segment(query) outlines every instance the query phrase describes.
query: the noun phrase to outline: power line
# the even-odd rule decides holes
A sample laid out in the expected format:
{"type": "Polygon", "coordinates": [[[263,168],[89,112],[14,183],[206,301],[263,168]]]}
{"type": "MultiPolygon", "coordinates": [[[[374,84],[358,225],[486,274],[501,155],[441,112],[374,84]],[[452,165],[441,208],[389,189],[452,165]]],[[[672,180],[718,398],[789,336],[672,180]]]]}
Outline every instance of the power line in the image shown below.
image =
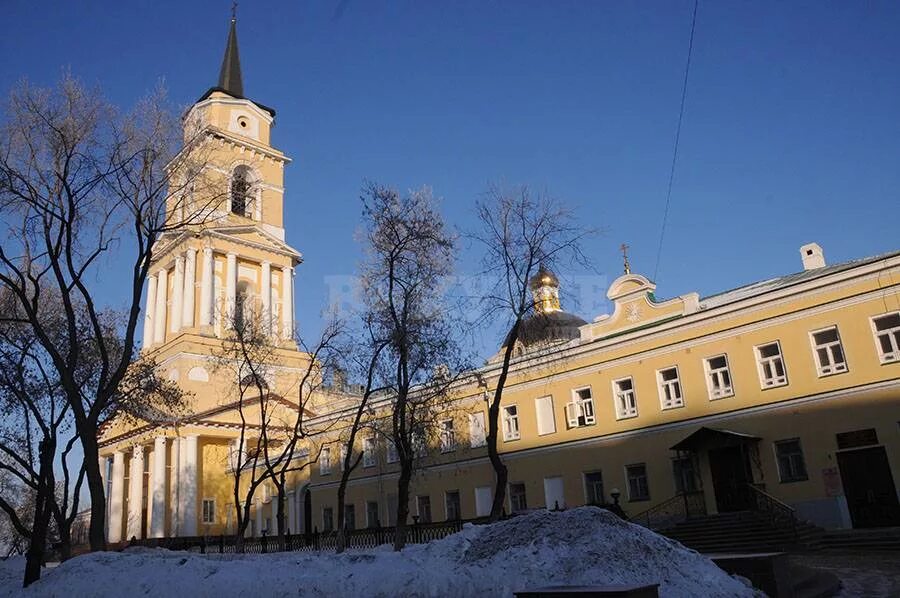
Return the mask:
{"type": "Polygon", "coordinates": [[[671,196],[676,165],[681,130],[684,112],[694,38],[695,29],[699,0],[695,0],[693,10],[689,43],[680,103],[680,107],[674,142],[673,154],[668,182],[665,205],[653,279],[657,282],[657,276],[659,268],[667,219],[671,200],[671,196]]]}

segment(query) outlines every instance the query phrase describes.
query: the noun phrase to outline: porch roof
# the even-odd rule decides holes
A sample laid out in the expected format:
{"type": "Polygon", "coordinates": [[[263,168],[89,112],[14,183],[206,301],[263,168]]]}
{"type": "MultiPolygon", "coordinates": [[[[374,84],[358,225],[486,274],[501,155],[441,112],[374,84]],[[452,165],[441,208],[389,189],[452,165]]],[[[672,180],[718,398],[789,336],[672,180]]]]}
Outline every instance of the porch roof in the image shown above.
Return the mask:
{"type": "Polygon", "coordinates": [[[672,446],[670,450],[683,451],[695,451],[705,448],[718,448],[730,446],[738,446],[749,443],[759,441],[760,437],[744,433],[721,429],[701,427],[676,444],[672,446]]]}

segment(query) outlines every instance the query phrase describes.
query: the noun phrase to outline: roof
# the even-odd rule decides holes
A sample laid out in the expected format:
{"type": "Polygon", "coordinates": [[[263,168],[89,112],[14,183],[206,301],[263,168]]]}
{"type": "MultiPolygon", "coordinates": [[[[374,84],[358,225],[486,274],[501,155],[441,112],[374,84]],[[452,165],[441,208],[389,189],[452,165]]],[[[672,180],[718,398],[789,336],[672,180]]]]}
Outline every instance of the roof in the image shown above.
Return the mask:
{"type": "Polygon", "coordinates": [[[900,256],[900,251],[895,251],[874,256],[852,260],[820,268],[802,271],[779,277],[756,282],[702,298],[700,302],[702,307],[709,309],[798,284],[806,282],[856,267],[862,266],[898,256],[900,256]]]}
{"type": "Polygon", "coordinates": [[[738,446],[761,440],[760,438],[752,435],[728,430],[711,428],[706,427],[702,427],[697,430],[676,444],[672,446],[670,450],[675,450],[694,451],[704,448],[718,448],[732,446],[738,446]]]}
{"type": "Polygon", "coordinates": [[[243,86],[237,41],[236,26],[236,19],[232,18],[218,81],[218,86],[231,95],[243,96],[243,86]]]}

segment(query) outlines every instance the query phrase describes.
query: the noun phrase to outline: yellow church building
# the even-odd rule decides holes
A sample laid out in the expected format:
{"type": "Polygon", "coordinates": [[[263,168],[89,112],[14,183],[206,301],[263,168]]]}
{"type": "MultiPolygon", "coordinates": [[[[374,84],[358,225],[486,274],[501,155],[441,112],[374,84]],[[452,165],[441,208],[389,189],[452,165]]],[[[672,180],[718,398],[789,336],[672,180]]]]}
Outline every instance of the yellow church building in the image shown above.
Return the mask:
{"type": "MultiPolygon", "coordinates": [[[[897,484],[900,474],[900,251],[829,266],[820,245],[808,243],[785,264],[789,274],[706,297],[690,294],[659,301],[653,281],[629,271],[612,282],[606,294],[614,309],[587,322],[561,309],[557,276],[543,269],[532,283],[538,312],[525,323],[501,409],[500,452],[509,469],[507,512],[618,502],[629,517],[683,503],[709,515],[751,509],[761,497],[793,510],[797,517],[828,529],[900,525],[897,484]]],[[[110,421],[101,432],[101,467],[108,489],[108,540],[225,534],[234,531],[231,458],[241,449],[233,377],[219,367],[215,354],[229,338],[229,317],[251,303],[260,309],[278,364],[265,384],[287,411],[299,409],[290,399],[309,357],[292,340],[295,320],[292,281],[303,256],[285,242],[283,170],[290,160],[270,144],[275,111],[243,96],[235,26],[232,22],[219,81],[190,108],[184,122],[197,125],[211,153],[207,169],[222,191],[209,220],[165,235],[157,245],[147,285],[143,351],[156,359],[162,375],[191,393],[191,414],[166,424],[110,421]]],[[[483,389],[469,382],[460,384],[413,481],[410,511],[420,522],[478,518],[489,513],[494,477],[485,450],[486,403],[483,389]]],[[[334,445],[351,416],[343,387],[321,392],[309,406],[308,426],[327,430],[303,447],[307,452],[326,446],[316,464],[291,476],[285,517],[291,532],[326,531],[335,527],[340,466],[334,445]]],[[[361,435],[363,457],[348,486],[348,526],[393,525],[396,509],[397,456],[382,439],[361,435]]],[[[271,487],[263,484],[254,501],[249,535],[274,531],[275,509],[271,487]]],[[[494,358],[479,372],[490,388],[501,366],[494,358]]]]}

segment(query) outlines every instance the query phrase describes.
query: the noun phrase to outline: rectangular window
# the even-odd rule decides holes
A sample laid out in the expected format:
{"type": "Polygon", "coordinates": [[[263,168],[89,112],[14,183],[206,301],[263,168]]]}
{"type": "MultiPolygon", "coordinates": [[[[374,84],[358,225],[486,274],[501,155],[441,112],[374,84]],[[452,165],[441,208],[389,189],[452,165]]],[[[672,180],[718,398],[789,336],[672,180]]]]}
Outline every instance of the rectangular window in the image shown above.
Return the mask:
{"type": "Polygon", "coordinates": [[[657,371],[657,378],[659,386],[659,392],[662,409],[668,409],[682,407],[684,404],[678,370],[676,366],[657,371]]]}
{"type": "Polygon", "coordinates": [[[812,332],[811,337],[818,373],[821,377],[842,372],[847,371],[847,366],[846,361],[837,327],[831,327],[829,328],[812,332]]]}
{"type": "Polygon", "coordinates": [[[527,510],[526,492],[525,483],[511,483],[509,486],[509,492],[511,512],[519,512],[527,510]]]}
{"type": "Polygon", "coordinates": [[[780,479],[781,483],[803,481],[808,479],[805,463],[799,439],[795,438],[775,442],[775,449],[779,472],[780,479]]]}
{"type": "Polygon", "coordinates": [[[417,512],[419,523],[430,523],[432,520],[430,498],[428,495],[421,495],[417,497],[417,512]]]}
{"type": "Polygon", "coordinates": [[[613,381],[613,392],[617,419],[623,419],[637,416],[636,395],[634,390],[633,379],[629,377],[613,381]]]}
{"type": "Polygon", "coordinates": [[[386,443],[386,459],[388,463],[395,463],[399,461],[399,457],[397,449],[395,443],[389,439],[386,443]]]}
{"type": "Polygon", "coordinates": [[[704,365],[706,372],[707,383],[710,401],[726,397],[733,396],[734,392],[732,382],[727,356],[724,354],[717,356],[708,358],[704,360],[704,365]]]}
{"type": "Polygon", "coordinates": [[[780,343],[776,341],[771,343],[766,344],[756,347],[759,374],[762,387],[767,388],[781,386],[787,384],[786,370],[780,347],[780,343]]]}
{"type": "Polygon", "coordinates": [[[485,446],[486,442],[486,435],[485,416],[484,412],[479,412],[475,413],[469,414],[469,430],[470,446],[473,448],[485,446]]]}
{"type": "Polygon", "coordinates": [[[565,509],[566,505],[564,493],[564,485],[563,478],[559,476],[544,478],[545,505],[548,510],[556,510],[565,509]]]}
{"type": "Polygon", "coordinates": [[[900,311],[879,316],[872,318],[872,324],[875,336],[876,344],[877,349],[881,363],[885,363],[900,362],[900,311]]]}
{"type": "Polygon", "coordinates": [[[599,470],[594,472],[589,472],[584,474],[586,500],[586,504],[593,505],[605,504],[605,498],[602,474],[599,470]]]}
{"type": "Polygon", "coordinates": [[[649,487],[645,463],[640,463],[626,466],[626,475],[628,483],[629,501],[644,501],[650,499],[649,487]]]}
{"type": "Polygon", "coordinates": [[[334,524],[333,507],[323,507],[323,532],[330,532],[334,530],[334,524]]]}
{"type": "Polygon", "coordinates": [[[355,505],[351,504],[345,504],[344,509],[344,530],[356,530],[355,511],[355,505]]]}
{"type": "Polygon", "coordinates": [[[516,405],[511,405],[503,408],[503,433],[505,441],[509,441],[516,440],[520,438],[519,420],[516,405]]]}
{"type": "Polygon", "coordinates": [[[426,432],[425,429],[418,429],[412,430],[410,439],[411,447],[415,456],[420,458],[427,455],[428,447],[426,432]]]}
{"type": "Polygon", "coordinates": [[[375,438],[371,437],[363,439],[363,468],[374,467],[376,464],[376,445],[375,438]]]}
{"type": "Polygon", "coordinates": [[[215,499],[205,498],[202,502],[202,524],[212,524],[216,523],[215,512],[215,499]]]}
{"type": "Polygon", "coordinates": [[[366,508],[367,528],[375,528],[380,527],[379,506],[378,501],[367,501],[366,508]]]}
{"type": "Polygon", "coordinates": [[[694,467],[694,463],[692,457],[684,457],[672,459],[673,473],[675,484],[676,494],[680,494],[689,493],[697,491],[697,482],[694,467]]]}
{"type": "Polygon", "coordinates": [[[321,448],[319,459],[319,474],[323,476],[330,474],[332,470],[331,459],[331,448],[327,446],[321,448]]]}
{"type": "Polygon", "coordinates": [[[461,519],[461,514],[460,495],[458,490],[454,490],[445,492],[445,503],[446,519],[449,521],[453,521],[461,519]]]}
{"type": "Polygon", "coordinates": [[[476,508],[476,517],[485,517],[489,515],[491,511],[493,498],[493,490],[491,486],[482,486],[474,488],[476,508]]]}
{"type": "Polygon", "coordinates": [[[535,399],[535,407],[537,422],[538,435],[545,435],[555,433],[556,429],[553,408],[553,401],[551,396],[546,396],[535,399]]]}
{"type": "Polygon", "coordinates": [[[440,423],[440,448],[442,453],[446,453],[454,451],[456,448],[456,441],[454,429],[454,424],[453,420],[445,420],[440,423]]]}
{"type": "Polygon", "coordinates": [[[565,408],[568,427],[573,428],[595,424],[595,415],[592,396],[590,387],[572,390],[572,401],[565,408]]]}
{"type": "Polygon", "coordinates": [[[344,471],[348,450],[348,446],[345,444],[341,444],[340,449],[340,461],[339,465],[340,471],[344,471]]]}

